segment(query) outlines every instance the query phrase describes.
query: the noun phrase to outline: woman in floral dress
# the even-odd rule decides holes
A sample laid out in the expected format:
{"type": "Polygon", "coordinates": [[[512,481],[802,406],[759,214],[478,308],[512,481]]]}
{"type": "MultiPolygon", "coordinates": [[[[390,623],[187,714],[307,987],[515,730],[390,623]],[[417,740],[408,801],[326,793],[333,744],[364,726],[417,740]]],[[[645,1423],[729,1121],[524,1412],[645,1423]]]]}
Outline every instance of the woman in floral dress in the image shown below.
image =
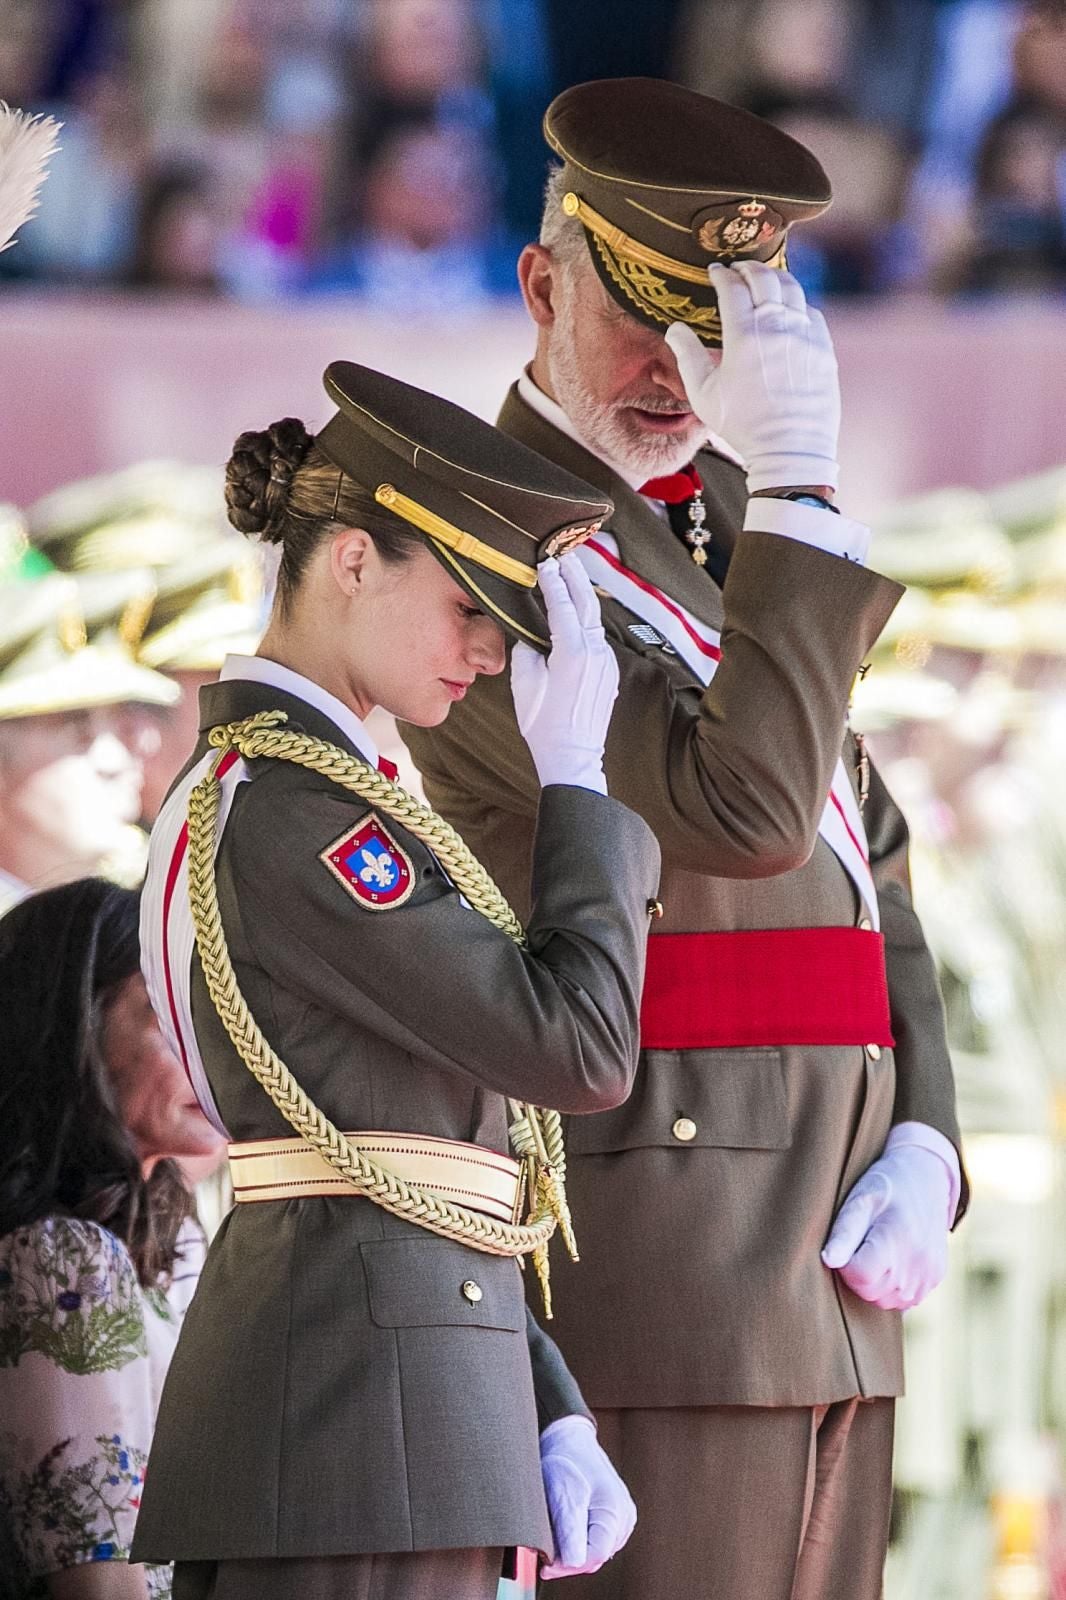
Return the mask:
{"type": "Polygon", "coordinates": [[[128,1557],[162,1381],[202,1262],[203,1240],[177,1158],[200,1163],[221,1151],[221,1141],[199,1109],[180,1065],[162,1039],[139,972],[138,895],[93,878],[32,896],[0,919],[0,1418],[0,1548],[17,1567],[9,1586],[17,1596],[89,1600],[138,1600],[170,1594],[170,1568],[130,1565],[128,1557]]]}

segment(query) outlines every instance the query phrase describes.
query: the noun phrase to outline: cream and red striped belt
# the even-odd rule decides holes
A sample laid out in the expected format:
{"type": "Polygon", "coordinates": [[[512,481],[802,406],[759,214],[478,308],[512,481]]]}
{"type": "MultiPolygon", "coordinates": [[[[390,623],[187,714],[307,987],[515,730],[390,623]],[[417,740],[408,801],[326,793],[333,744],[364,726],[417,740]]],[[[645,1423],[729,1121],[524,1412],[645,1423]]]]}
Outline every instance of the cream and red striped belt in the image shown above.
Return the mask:
{"type": "MultiPolygon", "coordinates": [[[[479,1145],[425,1135],[391,1131],[346,1132],[346,1138],[362,1152],[403,1181],[429,1190],[458,1205],[484,1213],[500,1221],[517,1224],[522,1200],[519,1161],[479,1145]]],[[[230,1143],[229,1166],[235,1201],[241,1203],[318,1196],[358,1196],[358,1192],[320,1155],[301,1138],[282,1138],[230,1143]]]]}

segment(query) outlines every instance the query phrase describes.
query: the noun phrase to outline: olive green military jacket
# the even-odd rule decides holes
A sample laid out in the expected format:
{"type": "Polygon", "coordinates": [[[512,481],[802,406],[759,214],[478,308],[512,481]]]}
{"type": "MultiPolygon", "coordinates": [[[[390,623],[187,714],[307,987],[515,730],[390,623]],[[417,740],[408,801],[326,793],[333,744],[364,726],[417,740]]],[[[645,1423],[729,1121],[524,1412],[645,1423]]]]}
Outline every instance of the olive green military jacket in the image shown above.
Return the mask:
{"type": "MultiPolygon", "coordinates": [[[[953,1087],[934,967],[909,899],[906,824],[875,773],[864,814],[880,905],[896,1048],[875,1059],[860,1046],[646,1051],[628,1104],[569,1126],[571,1189],[580,1222],[581,1267],[560,1272],[559,1346],[592,1406],[808,1405],[901,1391],[901,1318],[856,1299],[818,1259],[836,1210],[856,1178],[878,1157],[893,1122],[919,1119],[958,1142],[953,1087]],[[696,1125],[692,1141],[681,1145],[671,1129],[682,1115],[696,1125]]],[[[608,524],[626,564],[722,633],[722,660],[706,692],[680,659],[628,631],[636,619],[615,600],[603,599],[605,624],[619,656],[621,681],[605,758],[609,789],[652,824],[663,852],[661,933],[858,925],[862,913],[850,878],[816,830],[836,763],[852,677],[897,600],[899,588],[871,571],[790,540],[740,529],[747,497],[743,472],[709,451],[699,461],[713,536],[734,549],[724,593],[695,564],[653,508],[597,459],[532,412],[512,391],[500,419],[501,428],[610,493],[617,509],[608,524]]],[[[530,859],[537,791],[503,683],[485,680],[438,730],[402,729],[433,803],[462,831],[508,892],[520,898],[530,859]]],[[[843,760],[854,773],[858,752],[848,735],[843,760]]]]}
{"type": "MultiPolygon", "coordinates": [[[[134,1560],[306,1556],[480,1546],[552,1547],[539,1467],[538,1427],[584,1405],[552,1343],[527,1315],[519,1265],[433,1235],[355,1195],[238,1204],[215,1237],[166,1382],[134,1545],[134,1560]],[[483,1292],[475,1304],[460,1289],[472,1278],[483,1292]]],[[[616,801],[578,788],[545,789],[536,822],[526,950],[465,904],[425,846],[395,822],[382,819],[413,866],[414,892],[394,910],[373,910],[358,902],[318,857],[372,808],[321,776],[279,761],[256,761],[237,788],[216,859],[221,914],[239,984],[267,1038],[322,1110],[342,1129],[416,1131],[508,1150],[506,1095],[582,1114],[618,1105],[633,1086],[649,899],[658,890],[659,852],[648,826],[616,801]]],[[[197,1042],[223,1119],[234,1141],[291,1135],[291,1130],[236,1055],[217,1017],[194,955],[192,1005],[197,1042]]],[[[277,706],[295,726],[352,751],[341,729],[302,701],[263,684],[228,680],[201,691],[202,728],[277,706]]]]}

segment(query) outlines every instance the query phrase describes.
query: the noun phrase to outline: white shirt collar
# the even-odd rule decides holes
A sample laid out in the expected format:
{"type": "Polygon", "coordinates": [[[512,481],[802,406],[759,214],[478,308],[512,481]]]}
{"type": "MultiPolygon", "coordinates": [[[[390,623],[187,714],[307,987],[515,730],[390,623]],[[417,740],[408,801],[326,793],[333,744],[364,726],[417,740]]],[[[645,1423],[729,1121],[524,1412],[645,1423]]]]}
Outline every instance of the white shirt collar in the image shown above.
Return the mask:
{"type": "Polygon", "coordinates": [[[245,680],[263,684],[282,690],[312,706],[331,720],[345,735],[369,764],[378,767],[378,752],[361,719],[338,699],[315,682],[292,670],[265,657],[231,654],[226,657],[219,676],[219,681],[245,680]]]}
{"type": "Polygon", "coordinates": [[[19,879],[5,869],[0,868],[0,909],[6,909],[30,895],[32,891],[30,885],[19,879]]]}
{"type": "Polygon", "coordinates": [[[558,430],[605,463],[615,474],[635,490],[639,490],[641,484],[647,480],[647,473],[636,473],[607,457],[581,436],[562,407],[537,386],[526,368],[520,375],[517,386],[519,395],[529,407],[558,430]]]}

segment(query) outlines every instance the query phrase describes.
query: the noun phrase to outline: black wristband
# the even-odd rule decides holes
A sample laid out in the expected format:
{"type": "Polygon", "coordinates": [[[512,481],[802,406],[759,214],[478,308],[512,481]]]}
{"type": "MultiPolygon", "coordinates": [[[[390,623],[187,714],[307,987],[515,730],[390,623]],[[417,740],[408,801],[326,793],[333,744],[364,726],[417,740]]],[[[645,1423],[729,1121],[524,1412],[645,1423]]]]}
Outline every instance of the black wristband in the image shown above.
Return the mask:
{"type": "Polygon", "coordinates": [[[778,494],[768,495],[767,498],[777,498],[788,501],[820,507],[836,514],[840,514],[838,507],[825,497],[808,490],[796,490],[778,494]]]}

